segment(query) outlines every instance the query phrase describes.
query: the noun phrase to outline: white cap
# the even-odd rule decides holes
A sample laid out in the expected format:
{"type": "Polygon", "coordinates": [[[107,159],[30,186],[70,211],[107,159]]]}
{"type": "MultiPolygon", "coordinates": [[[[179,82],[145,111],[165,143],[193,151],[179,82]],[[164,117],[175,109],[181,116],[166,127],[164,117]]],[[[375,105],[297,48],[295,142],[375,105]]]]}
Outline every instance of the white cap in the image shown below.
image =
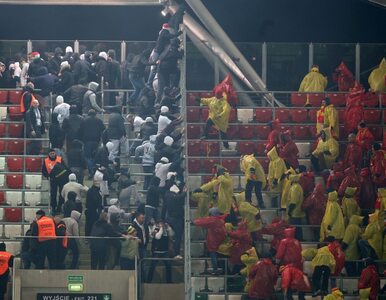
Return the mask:
{"type": "Polygon", "coordinates": [[[68,61],[63,61],[60,65],[61,67],[68,66],[69,66],[69,65],[68,61]]]}
{"type": "Polygon", "coordinates": [[[109,152],[111,152],[111,151],[113,148],[114,144],[112,142],[108,142],[107,141],[106,146],[109,152]]]}
{"type": "Polygon", "coordinates": [[[180,191],[178,187],[175,185],[174,185],[170,187],[170,191],[176,193],[178,193],[180,191]]]}
{"type": "Polygon", "coordinates": [[[64,98],[60,95],[58,96],[57,96],[56,100],[56,104],[62,104],[64,102],[64,98]]]}
{"type": "Polygon", "coordinates": [[[80,60],[85,60],[85,55],[83,54],[80,55],[80,60]]]}
{"type": "Polygon", "coordinates": [[[154,121],[152,117],[146,117],[145,122],[149,122],[153,123],[154,121]]]}
{"type": "Polygon", "coordinates": [[[169,163],[169,159],[165,157],[162,157],[160,160],[160,162],[169,163]]]}
{"type": "Polygon", "coordinates": [[[106,61],[108,58],[108,56],[106,52],[102,51],[103,52],[100,52],[98,56],[104,58],[106,61]]]}
{"type": "Polygon", "coordinates": [[[110,205],[114,205],[118,203],[118,198],[111,198],[109,202],[110,205]]]}
{"type": "Polygon", "coordinates": [[[163,142],[168,146],[171,146],[173,144],[174,140],[172,137],[168,136],[165,137],[163,142]]]}
{"type": "Polygon", "coordinates": [[[161,109],[161,113],[164,113],[169,112],[169,108],[166,106],[162,106],[161,109]]]}
{"type": "Polygon", "coordinates": [[[71,173],[68,178],[69,178],[69,181],[76,181],[77,179],[76,174],[72,173],[71,173]]]}
{"type": "Polygon", "coordinates": [[[71,46],[67,46],[65,50],[66,53],[70,53],[69,52],[73,53],[73,48],[71,46]]]}

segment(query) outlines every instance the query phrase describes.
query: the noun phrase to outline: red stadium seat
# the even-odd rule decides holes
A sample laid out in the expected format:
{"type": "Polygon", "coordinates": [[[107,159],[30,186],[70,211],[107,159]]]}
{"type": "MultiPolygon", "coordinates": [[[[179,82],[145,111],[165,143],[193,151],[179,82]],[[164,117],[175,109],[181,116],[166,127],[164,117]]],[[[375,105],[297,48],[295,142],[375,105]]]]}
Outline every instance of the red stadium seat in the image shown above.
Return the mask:
{"type": "Polygon", "coordinates": [[[201,109],[201,118],[202,122],[206,122],[208,118],[209,114],[209,109],[206,107],[202,108],[201,109]]]}
{"type": "Polygon", "coordinates": [[[259,159],[259,161],[263,168],[265,173],[267,174],[268,173],[269,163],[269,159],[267,158],[263,158],[265,159],[259,159]]]}
{"type": "Polygon", "coordinates": [[[202,155],[201,150],[201,141],[189,141],[188,144],[188,155],[191,156],[200,156],[202,155]]]}
{"type": "Polygon", "coordinates": [[[308,118],[308,114],[307,109],[294,109],[290,111],[292,121],[296,123],[306,123],[308,118]]]}
{"type": "Polygon", "coordinates": [[[303,107],[306,102],[306,98],[307,100],[306,94],[298,93],[292,93],[291,96],[291,105],[295,107],[303,107]]]}
{"type": "Polygon", "coordinates": [[[6,124],[4,123],[0,123],[0,137],[5,137],[6,135],[6,124]]]}
{"type": "Polygon", "coordinates": [[[339,109],[337,110],[338,114],[339,122],[340,124],[344,124],[345,116],[345,111],[343,109],[339,109]]]}
{"type": "Polygon", "coordinates": [[[0,154],[5,154],[6,152],[6,141],[2,140],[0,140],[0,154]]]}
{"type": "Polygon", "coordinates": [[[10,123],[8,126],[8,136],[14,138],[19,138],[24,136],[24,124],[22,123],[10,123]]]}
{"type": "Polygon", "coordinates": [[[255,121],[259,123],[267,123],[271,121],[272,121],[272,109],[268,108],[257,108],[255,112],[255,121]]]}
{"type": "MultiPolygon", "coordinates": [[[[220,146],[219,142],[213,142],[207,141],[202,143],[201,144],[201,153],[203,153],[206,155],[204,156],[219,156],[220,150],[220,146]]],[[[199,154],[201,155],[203,154],[199,154]]]]}
{"type": "Polygon", "coordinates": [[[11,189],[22,189],[23,187],[23,174],[7,174],[6,177],[7,187],[11,189]]]}
{"type": "Polygon", "coordinates": [[[376,141],[382,141],[383,139],[383,127],[379,126],[368,126],[371,131],[373,134],[376,141]]]}
{"type": "Polygon", "coordinates": [[[204,173],[209,174],[213,173],[212,172],[213,166],[217,164],[220,164],[220,160],[215,158],[207,158],[203,159],[202,165],[204,173]]]}
{"type": "Polygon", "coordinates": [[[309,118],[311,122],[316,123],[317,119],[317,113],[318,109],[310,109],[309,112],[309,118]]]}
{"type": "Polygon", "coordinates": [[[270,126],[266,126],[258,125],[255,130],[257,138],[264,140],[267,140],[269,134],[271,130],[270,126]]]}
{"type": "Polygon", "coordinates": [[[255,138],[255,131],[254,133],[255,126],[253,125],[239,125],[239,135],[240,139],[250,139],[248,140],[255,138]]]}
{"type": "Polygon", "coordinates": [[[187,138],[190,139],[199,139],[201,136],[201,129],[202,125],[196,124],[188,124],[187,127],[187,138]]]}
{"type": "Polygon", "coordinates": [[[222,160],[222,164],[231,174],[240,173],[240,167],[239,169],[240,161],[238,158],[230,158],[228,159],[224,159],[222,160]]]}
{"type": "Polygon", "coordinates": [[[21,97],[23,92],[20,90],[10,90],[9,92],[8,99],[9,103],[13,104],[17,104],[20,105],[21,97]]]}
{"type": "Polygon", "coordinates": [[[242,141],[238,142],[238,151],[240,155],[246,155],[253,154],[255,151],[255,144],[254,142],[246,141],[242,141]]]}
{"type": "Polygon", "coordinates": [[[22,220],[22,208],[4,208],[4,217],[3,217],[5,222],[21,222],[22,220]]]}
{"type": "Polygon", "coordinates": [[[229,125],[228,129],[227,130],[227,138],[231,140],[236,139],[240,138],[239,137],[239,126],[237,125],[229,125]]]}
{"type": "Polygon", "coordinates": [[[8,109],[8,115],[10,120],[15,121],[19,121],[23,119],[23,115],[20,110],[20,106],[9,106],[8,109]]]}
{"type": "Polygon", "coordinates": [[[4,191],[0,191],[0,205],[4,205],[6,204],[6,200],[5,193],[4,191]]]}
{"type": "Polygon", "coordinates": [[[280,131],[283,132],[289,130],[291,130],[291,126],[287,125],[281,125],[280,127],[280,131]]]}
{"type": "Polygon", "coordinates": [[[260,141],[262,142],[257,142],[256,145],[256,153],[261,156],[266,156],[265,150],[266,148],[267,141],[260,141]]]}
{"type": "Polygon", "coordinates": [[[200,108],[198,107],[188,107],[187,110],[187,121],[189,122],[196,123],[200,122],[200,108]]]}
{"type": "Polygon", "coordinates": [[[320,93],[310,93],[312,94],[308,94],[308,97],[310,105],[316,107],[320,107],[321,105],[321,103],[324,98],[324,94],[320,93]]]}
{"type": "Polygon", "coordinates": [[[198,97],[200,97],[199,93],[196,93],[191,92],[187,93],[187,106],[198,106],[199,104],[198,100],[197,102],[196,99],[198,97]]]}
{"type": "Polygon", "coordinates": [[[229,123],[236,123],[238,121],[237,118],[237,110],[233,108],[232,107],[230,112],[229,119],[229,123]]]}
{"type": "Polygon", "coordinates": [[[311,139],[311,134],[310,130],[308,126],[301,126],[297,125],[293,127],[293,135],[295,140],[304,140],[311,139]]]}
{"type": "Polygon", "coordinates": [[[331,93],[327,94],[327,97],[330,98],[332,104],[337,107],[341,107],[346,105],[346,94],[344,93],[331,93]]]}
{"type": "Polygon", "coordinates": [[[1,90],[0,93],[0,104],[5,104],[7,102],[8,98],[8,91],[6,90],[1,90]]]}
{"type": "Polygon", "coordinates": [[[189,158],[188,161],[188,169],[189,173],[200,173],[201,171],[201,159],[197,159],[189,158]]]}
{"type": "Polygon", "coordinates": [[[13,172],[19,172],[23,170],[23,158],[21,157],[7,157],[7,165],[8,171],[13,172]]]}
{"type": "Polygon", "coordinates": [[[369,124],[379,124],[381,121],[381,110],[372,109],[368,109],[364,111],[364,121],[369,124]]]}
{"type": "Polygon", "coordinates": [[[364,106],[369,107],[379,107],[379,94],[370,92],[367,92],[364,97],[363,102],[364,106]]]}
{"type": "Polygon", "coordinates": [[[7,149],[8,154],[16,155],[20,155],[24,153],[24,144],[23,140],[11,140],[13,141],[8,141],[7,146],[8,146],[7,149]]]}
{"type": "Polygon", "coordinates": [[[26,157],[25,160],[26,171],[29,172],[40,172],[42,167],[42,159],[39,157],[26,157]]]}
{"type": "Polygon", "coordinates": [[[200,92],[200,97],[203,98],[209,98],[214,97],[214,94],[211,92],[202,92],[201,94],[200,92]]]}
{"type": "Polygon", "coordinates": [[[201,177],[202,179],[202,184],[203,184],[207,183],[211,181],[213,177],[212,175],[206,175],[201,177]]]}
{"type": "Polygon", "coordinates": [[[275,111],[275,119],[280,119],[278,120],[282,123],[289,123],[290,121],[290,111],[289,109],[277,108],[275,111]]]}

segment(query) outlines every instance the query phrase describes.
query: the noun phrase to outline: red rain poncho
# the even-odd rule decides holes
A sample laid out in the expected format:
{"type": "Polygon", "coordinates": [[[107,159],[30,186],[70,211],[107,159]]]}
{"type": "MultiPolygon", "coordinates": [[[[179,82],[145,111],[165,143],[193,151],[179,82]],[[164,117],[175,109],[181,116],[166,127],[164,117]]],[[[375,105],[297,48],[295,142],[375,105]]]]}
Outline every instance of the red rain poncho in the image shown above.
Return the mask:
{"type": "Polygon", "coordinates": [[[327,203],[327,196],[323,184],[318,183],[315,188],[311,195],[310,195],[303,201],[302,206],[302,210],[306,211],[309,225],[320,225],[322,221],[325,211],[327,203]]]}
{"type": "Polygon", "coordinates": [[[336,263],[335,268],[335,272],[330,275],[334,276],[338,276],[340,275],[345,263],[345,254],[342,249],[340,244],[338,241],[334,241],[328,245],[328,248],[331,253],[334,257],[336,263]]]}
{"type": "Polygon", "coordinates": [[[311,290],[310,283],[308,279],[306,274],[301,270],[291,265],[288,265],[283,268],[281,268],[281,285],[282,289],[289,289],[295,290],[299,292],[308,292],[311,290]]]}
{"type": "Polygon", "coordinates": [[[361,167],[362,159],[362,149],[360,145],[355,141],[347,144],[347,147],[344,155],[343,162],[343,166],[345,169],[350,167],[354,165],[357,170],[361,167]]]}
{"type": "Polygon", "coordinates": [[[377,196],[376,191],[374,188],[374,185],[371,179],[371,176],[369,168],[363,168],[360,173],[361,190],[360,193],[359,201],[359,205],[362,210],[370,209],[374,209],[375,200],[377,196]]]}
{"type": "Polygon", "coordinates": [[[356,82],[355,86],[351,89],[350,93],[346,97],[346,105],[344,113],[344,126],[345,134],[347,135],[356,131],[358,125],[364,118],[364,114],[363,103],[365,95],[363,87],[357,82],[356,82]]]}
{"type": "Polygon", "coordinates": [[[238,228],[234,231],[228,232],[228,234],[231,240],[232,246],[232,247],[230,251],[230,262],[233,264],[240,264],[242,263],[240,258],[242,254],[252,247],[252,239],[247,227],[247,224],[243,221],[238,224],[238,228]]]}
{"type": "Polygon", "coordinates": [[[291,264],[295,267],[301,270],[303,269],[303,259],[301,254],[302,248],[300,243],[295,237],[295,228],[288,228],[284,230],[286,238],[282,239],[279,244],[276,255],[276,259],[279,260],[281,265],[286,265],[291,264]]]}
{"type": "Polygon", "coordinates": [[[334,73],[333,74],[333,81],[338,84],[338,87],[339,91],[343,92],[347,91],[354,86],[354,77],[352,73],[348,68],[344,62],[340,62],[342,63],[336,68],[334,73]]]}
{"type": "Polygon", "coordinates": [[[253,298],[262,299],[269,299],[273,296],[274,292],[274,288],[277,282],[278,274],[276,267],[272,264],[271,260],[265,258],[257,263],[251,268],[248,279],[251,283],[251,287],[249,291],[249,297],[253,298]]]}
{"type": "Polygon", "coordinates": [[[272,131],[269,133],[268,138],[268,142],[266,145],[266,152],[270,151],[273,147],[279,145],[280,143],[280,137],[281,133],[280,128],[280,121],[277,119],[276,119],[272,121],[272,131]]]}
{"type": "Polygon", "coordinates": [[[339,187],[338,192],[339,197],[343,197],[345,193],[347,187],[356,187],[357,189],[356,194],[355,192],[355,197],[359,196],[360,192],[361,185],[360,180],[355,171],[355,166],[350,166],[352,167],[346,168],[344,172],[346,176],[345,177],[342,181],[339,187]]]}
{"type": "Polygon", "coordinates": [[[372,300],[376,300],[378,296],[378,294],[380,287],[380,280],[378,272],[375,266],[371,265],[362,270],[358,283],[358,290],[362,289],[371,288],[370,293],[369,299],[372,300]]]}
{"type": "Polygon", "coordinates": [[[227,96],[227,100],[231,106],[235,106],[238,102],[238,98],[236,93],[233,87],[233,82],[232,78],[230,74],[228,74],[221,83],[218,84],[213,90],[213,94],[216,95],[221,94],[225,92],[227,96]]]}
{"type": "Polygon", "coordinates": [[[207,229],[207,237],[206,244],[208,252],[217,252],[219,245],[225,240],[226,236],[226,232],[224,218],[223,216],[209,216],[207,217],[199,218],[193,221],[194,225],[207,229]]]}
{"type": "Polygon", "coordinates": [[[299,167],[298,155],[299,151],[298,148],[293,140],[292,141],[291,132],[288,130],[283,133],[283,136],[285,143],[280,149],[279,152],[279,156],[284,159],[285,163],[289,165],[296,169],[299,167]]]}
{"type": "Polygon", "coordinates": [[[373,153],[373,154],[370,161],[370,165],[371,177],[373,181],[376,185],[378,187],[382,187],[386,186],[386,159],[385,157],[386,151],[382,150],[378,150],[373,153]]]}

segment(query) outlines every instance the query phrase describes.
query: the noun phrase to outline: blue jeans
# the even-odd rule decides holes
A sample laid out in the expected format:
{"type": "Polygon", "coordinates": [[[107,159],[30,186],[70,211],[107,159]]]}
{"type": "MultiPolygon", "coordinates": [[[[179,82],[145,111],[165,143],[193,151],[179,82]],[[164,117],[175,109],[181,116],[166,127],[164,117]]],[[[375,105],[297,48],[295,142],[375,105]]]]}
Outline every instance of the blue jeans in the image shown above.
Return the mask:
{"type": "Polygon", "coordinates": [[[136,102],[138,99],[142,89],[145,87],[145,82],[143,77],[136,73],[130,73],[129,75],[129,79],[133,86],[134,90],[134,91],[130,97],[130,99],[132,102],[136,102]]]}
{"type": "Polygon", "coordinates": [[[215,252],[209,252],[209,255],[211,259],[211,261],[213,272],[216,272],[218,268],[217,257],[217,253],[215,252]]]}

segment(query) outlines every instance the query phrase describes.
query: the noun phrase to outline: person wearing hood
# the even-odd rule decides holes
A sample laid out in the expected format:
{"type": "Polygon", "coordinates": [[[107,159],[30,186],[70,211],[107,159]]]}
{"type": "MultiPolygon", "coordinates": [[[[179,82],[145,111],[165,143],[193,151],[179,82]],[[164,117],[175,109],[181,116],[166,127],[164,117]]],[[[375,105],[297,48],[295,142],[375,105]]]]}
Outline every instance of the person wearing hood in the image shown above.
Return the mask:
{"type": "Polygon", "coordinates": [[[342,201],[342,210],[345,221],[345,225],[346,225],[350,222],[349,221],[353,215],[361,215],[361,210],[357,202],[357,199],[355,195],[356,193],[357,188],[355,187],[347,187],[343,198],[342,201]]]}
{"type": "Polygon", "coordinates": [[[259,232],[259,234],[264,234],[271,235],[274,237],[273,238],[270,245],[271,246],[270,253],[271,253],[273,257],[276,253],[281,240],[285,238],[285,229],[287,228],[291,228],[291,227],[283,217],[276,217],[270,222],[272,223],[268,224],[262,228],[259,232]]]}
{"type": "Polygon", "coordinates": [[[66,61],[63,61],[60,66],[60,71],[58,77],[58,82],[56,83],[55,90],[57,94],[61,94],[65,92],[68,89],[75,84],[73,75],[70,64],[66,61]]]}
{"type": "Polygon", "coordinates": [[[68,176],[69,182],[64,185],[62,191],[62,196],[67,202],[68,198],[68,194],[71,192],[75,192],[76,196],[75,198],[76,200],[80,200],[83,194],[86,194],[88,190],[88,187],[81,184],[77,182],[77,177],[75,173],[72,173],[68,176]]]}
{"type": "Polygon", "coordinates": [[[227,100],[226,93],[219,91],[214,97],[208,98],[200,98],[200,106],[208,106],[209,110],[209,114],[206,123],[204,131],[203,139],[208,139],[208,134],[211,127],[214,126],[219,132],[225,148],[229,150],[229,144],[227,140],[227,136],[226,134],[228,127],[229,118],[231,110],[231,107],[227,100]]]}
{"type": "MultiPolygon", "coordinates": [[[[325,89],[327,85],[327,77],[323,76],[319,71],[319,66],[314,64],[308,74],[306,74],[301,83],[299,88],[299,92],[309,93],[316,92],[323,92],[325,89]]],[[[307,101],[304,105],[309,105],[309,97],[307,94],[307,101]]]]}
{"type": "Polygon", "coordinates": [[[342,197],[344,196],[347,188],[350,187],[356,188],[355,195],[357,197],[360,193],[360,186],[361,188],[360,180],[355,170],[355,165],[354,167],[353,165],[348,168],[344,170],[345,177],[342,181],[339,187],[338,191],[338,195],[342,197]]]}
{"type": "Polygon", "coordinates": [[[140,138],[144,141],[149,139],[151,135],[156,135],[157,133],[157,124],[155,124],[153,118],[150,116],[149,116],[145,118],[145,122],[141,125],[140,130],[140,138]]]}
{"type": "Polygon", "coordinates": [[[84,154],[83,145],[83,143],[77,139],[74,139],[71,144],[71,148],[67,153],[67,158],[68,166],[71,172],[75,174],[77,179],[80,184],[83,184],[84,174],[84,169],[86,169],[87,165],[84,154]]]}
{"type": "Polygon", "coordinates": [[[324,123],[323,128],[329,129],[333,137],[337,139],[339,138],[339,122],[338,113],[336,109],[332,103],[331,102],[329,98],[324,98],[326,99],[322,100],[322,104],[325,108],[324,109],[324,123]]]}
{"type": "Polygon", "coordinates": [[[77,112],[78,114],[82,114],[83,97],[88,90],[88,86],[86,85],[79,84],[75,84],[69,88],[65,91],[62,94],[66,103],[70,104],[71,106],[75,105],[77,108],[77,112]]]}
{"type": "Polygon", "coordinates": [[[338,90],[341,92],[346,92],[350,90],[354,85],[355,80],[353,75],[352,73],[344,62],[342,61],[339,65],[335,70],[333,74],[333,81],[338,84],[338,90]]]}
{"type": "Polygon", "coordinates": [[[321,225],[320,230],[320,241],[322,242],[329,236],[333,236],[339,240],[343,239],[345,230],[343,214],[341,208],[338,203],[338,193],[335,191],[328,193],[328,199],[326,208],[321,225]]]}
{"type": "Polygon", "coordinates": [[[344,298],[344,294],[339,290],[340,289],[336,287],[332,289],[331,294],[326,295],[323,299],[324,300],[343,300],[344,298]]]}
{"type": "Polygon", "coordinates": [[[155,166],[155,159],[154,157],[155,153],[155,149],[156,135],[150,135],[149,140],[145,140],[142,144],[135,149],[135,157],[137,160],[141,159],[143,171],[143,173],[144,173],[148,174],[144,176],[144,182],[143,189],[146,190],[148,189],[153,172],[154,174],[155,166]]]}
{"type": "Polygon", "coordinates": [[[85,60],[80,59],[79,55],[80,54],[76,53],[73,56],[74,62],[73,66],[73,70],[74,80],[75,84],[79,84],[84,85],[90,82],[89,77],[90,72],[91,74],[91,68],[89,63],[85,60]]]}
{"type": "Polygon", "coordinates": [[[31,107],[27,111],[25,115],[26,123],[26,132],[27,138],[32,139],[28,145],[27,143],[27,154],[32,155],[38,155],[40,151],[41,141],[37,141],[34,139],[40,139],[46,133],[44,112],[39,108],[39,103],[36,99],[31,102],[31,107]]]}
{"type": "Polygon", "coordinates": [[[60,70],[60,66],[63,60],[62,61],[62,56],[63,52],[61,48],[60,47],[56,47],[54,50],[54,56],[49,60],[47,65],[48,71],[48,72],[57,76],[59,74],[60,70]]]}
{"type": "Polygon", "coordinates": [[[97,102],[97,97],[96,93],[99,87],[99,84],[95,82],[90,82],[88,85],[88,90],[84,93],[83,97],[82,106],[82,113],[83,115],[87,115],[90,109],[94,109],[96,112],[101,113],[105,113],[104,109],[99,106],[97,102]]]}
{"type": "Polygon", "coordinates": [[[241,261],[245,266],[244,268],[240,270],[240,275],[246,277],[246,283],[244,287],[244,292],[249,293],[251,287],[251,283],[249,280],[249,276],[250,272],[255,264],[259,261],[259,258],[255,247],[251,247],[251,248],[247,250],[241,255],[240,259],[241,261]]]}
{"type": "Polygon", "coordinates": [[[379,143],[374,143],[373,148],[373,153],[370,160],[370,168],[372,180],[377,188],[381,188],[386,186],[386,151],[384,151],[381,147],[379,143]]]}
{"type": "Polygon", "coordinates": [[[361,186],[360,190],[359,203],[360,208],[364,210],[370,210],[374,208],[375,200],[377,196],[375,188],[371,178],[370,168],[362,168],[360,172],[360,180],[361,186]]]}
{"type": "Polygon", "coordinates": [[[113,145],[112,142],[107,142],[107,143],[100,146],[96,151],[96,153],[94,159],[94,165],[97,165],[107,167],[111,164],[114,163],[110,160],[109,159],[109,154],[112,150],[113,149],[113,145]]]}
{"type": "Polygon", "coordinates": [[[295,228],[291,227],[284,230],[285,238],[280,241],[276,254],[275,258],[279,263],[281,265],[287,265],[291,264],[300,270],[303,270],[303,260],[301,252],[302,248],[300,243],[295,237],[295,228]]]}
{"type": "Polygon", "coordinates": [[[55,149],[56,152],[61,155],[64,144],[65,138],[65,134],[60,125],[58,119],[58,114],[54,112],[53,112],[51,117],[52,117],[51,123],[49,129],[49,136],[50,144],[51,148],[55,149]]]}
{"type": "Polygon", "coordinates": [[[234,274],[236,270],[239,271],[242,264],[241,259],[241,255],[246,251],[252,247],[252,239],[248,229],[246,221],[242,221],[237,224],[237,230],[230,230],[226,232],[230,238],[232,246],[230,250],[230,256],[229,260],[232,265],[234,265],[233,272],[234,274]]]}
{"type": "Polygon", "coordinates": [[[84,121],[83,117],[77,114],[77,107],[75,106],[71,106],[70,109],[70,115],[68,119],[64,119],[62,126],[62,128],[64,131],[66,135],[66,150],[68,151],[70,150],[72,145],[72,141],[76,139],[80,141],[80,129],[84,121]]]}
{"type": "Polygon", "coordinates": [[[69,217],[65,217],[61,220],[65,223],[66,227],[66,235],[69,237],[68,242],[68,249],[71,250],[72,254],[72,258],[69,269],[78,269],[79,255],[80,242],[79,238],[75,238],[80,236],[79,223],[79,221],[81,217],[81,213],[76,210],[72,210],[69,217]]]}
{"type": "Polygon", "coordinates": [[[313,294],[312,296],[315,297],[318,295],[325,295],[327,294],[329,279],[331,273],[335,272],[335,267],[336,263],[333,255],[329,249],[327,245],[318,249],[316,256],[313,258],[311,263],[313,268],[312,282],[313,294]]]}
{"type": "Polygon", "coordinates": [[[110,75],[108,61],[107,63],[108,56],[106,52],[103,51],[98,54],[94,68],[97,78],[97,82],[102,85],[102,79],[103,77],[103,82],[106,87],[108,87],[110,82],[110,75]]]}
{"type": "Polygon", "coordinates": [[[94,181],[92,186],[91,186],[87,192],[86,199],[86,209],[85,214],[86,218],[85,227],[85,236],[90,236],[92,227],[95,222],[97,221],[98,217],[102,211],[103,209],[102,195],[101,195],[99,182],[95,181],[94,181]]]}
{"type": "Polygon", "coordinates": [[[127,141],[126,137],[127,137],[126,131],[124,123],[125,121],[121,114],[121,110],[117,107],[113,107],[115,108],[111,110],[108,121],[107,131],[107,135],[109,139],[113,144],[114,146],[110,154],[109,160],[115,161],[118,157],[118,155],[125,156],[128,152],[127,145],[127,141]]]}
{"type": "Polygon", "coordinates": [[[33,52],[29,54],[31,61],[29,64],[28,73],[29,78],[39,76],[38,71],[40,69],[43,67],[46,67],[46,62],[40,57],[40,53],[38,52],[33,52]]]}
{"type": "Polygon", "coordinates": [[[56,113],[58,116],[58,120],[60,124],[61,126],[64,120],[65,119],[69,118],[70,114],[70,108],[71,106],[67,103],[64,102],[63,96],[59,95],[56,99],[56,105],[53,110],[53,113],[56,113]]]}
{"type": "Polygon", "coordinates": [[[307,171],[306,167],[304,165],[300,165],[299,168],[299,174],[301,174],[301,176],[299,182],[299,183],[303,189],[304,195],[304,197],[308,197],[313,191],[315,187],[315,176],[314,172],[310,171],[307,171]]]}
{"type": "Polygon", "coordinates": [[[379,276],[376,264],[372,258],[367,258],[365,259],[364,260],[364,264],[365,268],[362,271],[360,277],[358,281],[358,287],[359,293],[363,292],[363,290],[370,289],[368,298],[365,299],[374,300],[378,299],[378,294],[380,290],[380,276],[379,276]]]}
{"type": "Polygon", "coordinates": [[[204,184],[200,188],[193,191],[194,193],[198,193],[203,192],[212,195],[213,199],[217,199],[217,207],[221,213],[225,214],[229,213],[233,200],[232,198],[233,194],[233,184],[232,179],[226,169],[221,166],[217,168],[216,176],[209,182],[204,184]]]}
{"type": "Polygon", "coordinates": [[[70,217],[71,213],[73,210],[77,210],[77,206],[76,202],[77,198],[77,194],[73,191],[69,191],[66,195],[66,200],[63,206],[63,215],[65,218],[70,217]]]}
{"type": "MultiPolygon", "coordinates": [[[[329,243],[327,247],[331,253],[334,257],[335,261],[335,268],[334,272],[331,273],[332,276],[337,277],[341,276],[341,273],[344,267],[346,258],[345,259],[345,254],[342,249],[342,247],[339,241],[335,240],[335,238],[329,235],[328,239],[329,243]]],[[[336,287],[336,279],[332,277],[331,281],[331,285],[332,287],[336,287]]]]}
{"type": "MultiPolygon", "coordinates": [[[[121,76],[120,65],[118,61],[116,59],[116,53],[114,49],[109,49],[107,53],[107,58],[109,74],[109,89],[116,89],[120,86],[121,76]]],[[[110,92],[106,94],[107,105],[112,106],[116,105],[116,96],[119,95],[115,92],[110,92]]]]}
{"type": "Polygon", "coordinates": [[[267,155],[270,161],[269,163],[268,176],[267,178],[269,186],[270,191],[273,192],[281,193],[283,188],[283,180],[285,176],[285,173],[287,169],[285,163],[283,159],[279,157],[275,146],[267,153],[267,155]]]}
{"type": "Polygon", "coordinates": [[[365,94],[365,90],[361,84],[357,81],[355,81],[355,85],[346,96],[346,103],[344,113],[344,130],[346,135],[350,134],[357,131],[357,127],[360,122],[364,119],[364,108],[365,94]]]}
{"type": "Polygon", "coordinates": [[[288,265],[282,265],[279,270],[281,274],[281,287],[286,300],[294,299],[292,296],[294,291],[298,291],[298,300],[305,300],[305,293],[310,292],[311,290],[311,286],[307,276],[302,270],[290,264],[288,265]]]}
{"type": "Polygon", "coordinates": [[[344,171],[343,164],[340,160],[339,162],[334,163],[331,172],[330,170],[330,174],[327,179],[326,188],[329,189],[334,190],[338,190],[340,186],[341,183],[345,177],[344,171]]]}
{"type": "Polygon", "coordinates": [[[157,145],[156,143],[155,148],[156,152],[158,155],[158,157],[165,157],[169,159],[170,161],[174,161],[181,157],[181,153],[183,149],[183,148],[174,143],[174,139],[170,136],[165,136],[162,143],[157,145]]]}
{"type": "Polygon", "coordinates": [[[23,114],[25,119],[25,114],[26,112],[31,106],[32,101],[36,99],[34,95],[34,85],[32,82],[28,82],[23,88],[23,93],[20,99],[20,110],[23,114]]]}
{"type": "Polygon", "coordinates": [[[113,215],[120,216],[120,215],[126,213],[120,208],[120,204],[118,198],[111,198],[109,202],[109,205],[107,213],[107,219],[108,223],[112,224],[113,215]]]}
{"type": "Polygon", "coordinates": [[[330,169],[333,165],[337,158],[339,154],[339,145],[337,141],[331,136],[329,129],[323,129],[320,133],[320,137],[316,149],[312,153],[311,158],[311,162],[314,170],[318,172],[325,169],[330,169]]]}
{"type": "Polygon", "coordinates": [[[359,169],[361,167],[363,154],[362,156],[362,149],[356,141],[356,134],[352,133],[348,135],[348,142],[346,150],[344,155],[343,162],[343,166],[345,169],[350,167],[355,165],[355,169],[359,169]]]}
{"type": "Polygon", "coordinates": [[[120,264],[121,271],[122,270],[135,270],[135,257],[139,258],[139,245],[141,241],[137,236],[137,232],[135,228],[132,224],[129,224],[126,235],[125,233],[124,235],[124,239],[121,240],[120,264]]]}
{"type": "Polygon", "coordinates": [[[209,216],[195,219],[192,223],[196,226],[204,228],[207,230],[206,243],[206,247],[208,252],[211,259],[212,269],[212,274],[217,276],[218,272],[217,254],[219,247],[223,242],[226,239],[227,233],[225,226],[224,216],[221,216],[220,212],[215,206],[209,210],[209,216]]]}
{"type": "Polygon", "coordinates": [[[363,155],[368,155],[367,153],[372,150],[372,147],[374,143],[375,139],[373,134],[364,121],[363,121],[359,123],[357,127],[358,131],[356,136],[356,140],[357,142],[362,148],[363,155]]]}
{"type": "Polygon", "coordinates": [[[67,61],[71,66],[72,67],[74,63],[73,56],[74,52],[72,47],[71,46],[67,46],[65,49],[65,54],[63,58],[63,61],[67,61]]]}
{"type": "MultiPolygon", "coordinates": [[[[298,174],[294,175],[289,175],[289,179],[291,183],[291,186],[289,191],[288,200],[287,213],[289,217],[289,223],[292,225],[300,225],[304,224],[306,215],[305,214],[301,207],[304,199],[304,195],[303,190],[299,183],[300,178],[302,174],[298,174]]],[[[302,228],[298,226],[296,228],[296,238],[301,241],[303,238],[302,228]]]]}
{"type": "Polygon", "coordinates": [[[358,276],[358,270],[356,262],[352,262],[360,259],[360,255],[358,246],[358,242],[360,238],[361,234],[361,229],[360,227],[363,221],[363,217],[357,215],[353,215],[350,219],[350,221],[345,231],[344,237],[342,243],[342,248],[345,253],[346,258],[345,267],[348,276],[358,276]]]}
{"type": "Polygon", "coordinates": [[[276,283],[278,278],[278,274],[277,270],[275,266],[269,258],[264,258],[257,262],[250,270],[248,279],[250,283],[250,287],[249,291],[248,296],[253,299],[270,299],[274,296],[276,283]]]}
{"type": "Polygon", "coordinates": [[[181,245],[184,229],[184,216],[185,212],[184,209],[186,193],[185,187],[183,191],[176,185],[174,183],[165,193],[165,203],[166,217],[167,215],[166,221],[172,228],[175,233],[175,238],[173,246],[174,254],[176,259],[182,259],[182,256],[180,255],[181,245]]]}
{"type": "Polygon", "coordinates": [[[261,165],[257,159],[257,153],[255,154],[241,156],[240,161],[240,170],[244,173],[246,182],[245,191],[245,200],[250,203],[252,202],[252,192],[254,188],[258,206],[261,208],[265,208],[261,191],[265,188],[266,182],[265,173],[261,165]]]}
{"type": "Polygon", "coordinates": [[[379,210],[369,215],[369,223],[366,227],[361,239],[358,244],[360,249],[361,255],[363,258],[370,257],[377,259],[382,259],[382,230],[383,229],[380,224],[379,215],[379,210]]]}
{"type": "Polygon", "coordinates": [[[280,143],[281,145],[281,132],[280,123],[279,119],[276,119],[272,121],[267,124],[269,125],[271,130],[268,136],[268,142],[265,146],[265,153],[267,153],[274,147],[276,147],[278,150],[280,143]]]}
{"type": "Polygon", "coordinates": [[[368,78],[368,82],[370,86],[371,91],[373,92],[377,92],[386,93],[386,85],[385,81],[386,71],[386,59],[384,58],[383,57],[378,67],[378,68],[373,69],[368,78]]]}
{"type": "Polygon", "coordinates": [[[34,83],[35,90],[40,90],[35,92],[42,97],[43,97],[44,103],[46,107],[49,107],[51,102],[50,93],[54,91],[55,83],[56,85],[57,78],[55,75],[48,73],[47,69],[46,67],[42,67],[37,70],[37,73],[35,77],[30,77],[30,82],[34,83]]]}
{"type": "Polygon", "coordinates": [[[279,156],[284,159],[285,163],[288,168],[291,167],[298,170],[299,166],[298,155],[299,151],[298,148],[293,140],[291,136],[291,132],[288,130],[281,135],[281,142],[282,146],[279,151],[279,156]]]}

